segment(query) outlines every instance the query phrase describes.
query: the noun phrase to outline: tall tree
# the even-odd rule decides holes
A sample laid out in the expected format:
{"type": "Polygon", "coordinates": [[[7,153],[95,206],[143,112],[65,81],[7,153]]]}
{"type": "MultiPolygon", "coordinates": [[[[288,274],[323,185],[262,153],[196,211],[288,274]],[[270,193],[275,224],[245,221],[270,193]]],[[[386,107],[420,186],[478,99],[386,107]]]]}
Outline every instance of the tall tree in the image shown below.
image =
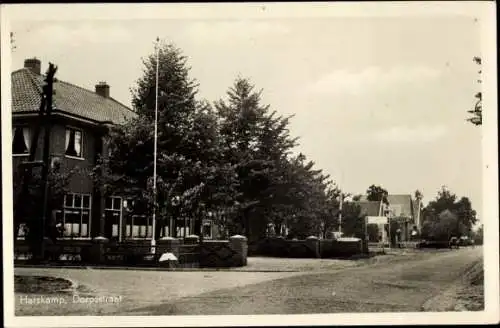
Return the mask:
{"type": "Polygon", "coordinates": [[[436,217],[430,220],[425,221],[422,230],[422,236],[427,239],[434,240],[447,241],[453,236],[457,237],[463,234],[466,230],[465,226],[461,224],[456,214],[449,210],[445,210],[436,217]]]}
{"type": "Polygon", "coordinates": [[[436,236],[444,237],[444,233],[439,232],[447,228],[451,234],[457,236],[461,234],[470,234],[472,227],[477,221],[476,215],[476,211],[472,209],[472,205],[470,201],[467,197],[462,197],[457,200],[457,196],[448,189],[447,187],[443,186],[435,199],[429,202],[427,206],[423,210],[423,223],[422,236],[436,236]],[[444,223],[439,221],[446,219],[444,223]],[[442,213],[448,213],[443,216],[442,213]],[[435,231],[432,229],[438,229],[435,231]]]}
{"type": "MultiPolygon", "coordinates": [[[[174,236],[176,219],[181,216],[200,218],[210,211],[219,211],[218,206],[229,206],[232,200],[220,195],[219,190],[232,190],[231,186],[221,185],[221,181],[229,180],[222,178],[233,176],[233,169],[220,158],[221,151],[218,134],[218,123],[214,113],[207,101],[197,101],[197,85],[195,80],[190,78],[186,58],[179,49],[163,42],[158,45],[158,88],[159,92],[157,148],[157,186],[156,203],[153,191],[153,174],[154,124],[156,73],[156,52],[143,60],[144,68],[143,76],[138,79],[137,84],[131,91],[133,106],[138,115],[125,124],[113,126],[109,134],[109,143],[110,157],[102,158],[94,173],[95,178],[104,182],[107,192],[121,193],[135,199],[141,211],[153,212],[155,204],[158,215],[158,224],[154,235],[159,236],[159,229],[172,218],[174,223],[173,230],[174,236]]],[[[201,221],[196,219],[196,233],[200,233],[201,221]]]]}
{"type": "Polygon", "coordinates": [[[382,201],[386,204],[388,204],[388,194],[387,190],[384,189],[380,186],[372,185],[368,188],[367,193],[367,199],[370,201],[382,201]]]}
{"type": "Polygon", "coordinates": [[[345,236],[350,236],[365,239],[365,224],[361,212],[359,205],[354,202],[344,202],[342,209],[342,231],[345,236]]]}
{"type": "Polygon", "coordinates": [[[285,190],[290,186],[283,177],[286,172],[290,169],[288,160],[291,150],[296,144],[296,139],[290,137],[288,128],[290,117],[278,116],[275,111],[271,112],[268,106],[261,105],[261,92],[255,92],[254,87],[248,79],[238,77],[227,93],[227,100],[219,100],[215,105],[219,119],[222,148],[222,155],[226,162],[234,165],[239,180],[238,199],[240,206],[239,214],[236,218],[240,233],[244,233],[248,236],[260,237],[266,233],[268,222],[279,221],[277,213],[286,212],[288,203],[285,190]]]}
{"type": "MultiPolygon", "coordinates": [[[[482,124],[482,92],[480,91],[475,94],[475,96],[476,100],[473,109],[468,111],[468,113],[472,114],[472,117],[471,117],[466,120],[477,126],[483,125],[482,124]]],[[[479,67],[478,74],[480,77],[482,73],[481,64],[482,66],[482,61],[480,57],[475,57],[474,56],[473,60],[479,67]]],[[[482,79],[478,77],[478,81],[477,79],[478,84],[482,84],[482,79]]]]}

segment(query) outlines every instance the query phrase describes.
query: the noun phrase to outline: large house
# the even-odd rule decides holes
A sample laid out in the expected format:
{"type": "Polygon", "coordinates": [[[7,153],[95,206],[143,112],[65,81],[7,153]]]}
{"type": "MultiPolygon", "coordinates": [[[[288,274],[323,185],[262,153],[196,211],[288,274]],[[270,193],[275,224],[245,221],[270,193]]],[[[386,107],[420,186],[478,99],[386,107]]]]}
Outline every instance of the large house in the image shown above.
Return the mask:
{"type": "MultiPolygon", "coordinates": [[[[52,124],[50,139],[50,156],[51,164],[58,162],[67,170],[78,166],[83,172],[95,166],[99,154],[106,155],[105,135],[109,124],[121,123],[135,115],[134,111],[110,97],[110,86],[104,82],[96,84],[94,92],[56,79],[54,85],[52,124]]],[[[100,196],[99,189],[85,172],[71,176],[68,187],[69,191],[64,197],[64,201],[53,213],[57,221],[62,222],[65,228],[64,237],[79,238],[90,238],[100,235],[112,237],[122,237],[118,227],[124,215],[123,200],[119,197],[111,197],[104,199],[100,196]]],[[[27,160],[31,147],[33,133],[39,118],[39,110],[44,77],[41,73],[41,63],[38,58],[25,59],[24,68],[12,72],[12,138],[13,172],[15,178],[20,163],[27,160]]],[[[145,224],[134,222],[135,218],[130,218],[126,225],[128,229],[122,229],[124,234],[131,236],[138,236],[142,233],[139,228],[145,224]]],[[[43,155],[43,130],[42,128],[36,151],[35,160],[41,160],[43,155]]]]}
{"type": "MultiPolygon", "coordinates": [[[[134,111],[112,98],[110,94],[110,86],[105,82],[96,83],[94,91],[85,89],[70,83],[55,79],[54,89],[50,146],[51,165],[59,161],[61,167],[67,170],[76,167],[80,168],[80,173],[71,176],[68,187],[69,190],[59,208],[53,211],[54,220],[64,224],[64,238],[89,239],[98,236],[104,236],[113,240],[120,241],[131,239],[152,239],[152,213],[138,213],[131,210],[132,200],[115,195],[106,198],[100,194],[100,186],[94,185],[87,172],[96,165],[99,155],[106,157],[108,153],[106,145],[106,136],[110,125],[123,123],[136,115],[134,111]]],[[[16,178],[20,163],[26,161],[30,152],[33,132],[39,119],[39,110],[44,79],[41,70],[41,61],[35,58],[25,60],[24,67],[12,73],[12,136],[13,176],[16,178]]],[[[194,232],[194,220],[178,219],[176,231],[169,231],[168,226],[161,229],[160,236],[186,236],[194,232]]],[[[209,218],[203,220],[200,233],[207,239],[214,238],[218,231],[209,218]]],[[[36,151],[35,160],[41,160],[43,155],[43,133],[40,134],[36,151]]],[[[24,229],[20,227],[18,235],[22,238],[24,229]]]]}

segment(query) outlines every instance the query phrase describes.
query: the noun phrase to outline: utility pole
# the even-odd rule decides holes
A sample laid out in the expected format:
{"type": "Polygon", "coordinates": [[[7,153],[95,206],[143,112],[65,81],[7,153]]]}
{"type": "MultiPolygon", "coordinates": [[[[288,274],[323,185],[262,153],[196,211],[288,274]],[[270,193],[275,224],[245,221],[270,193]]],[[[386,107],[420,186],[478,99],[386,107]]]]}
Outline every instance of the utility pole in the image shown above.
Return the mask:
{"type": "MultiPolygon", "coordinates": [[[[42,212],[42,223],[35,218],[28,217],[25,212],[22,202],[30,196],[29,189],[34,173],[34,167],[42,167],[42,182],[47,180],[43,173],[48,173],[48,159],[45,161],[35,161],[41,126],[44,122],[46,117],[47,108],[51,108],[53,87],[52,85],[53,79],[56,69],[51,63],[47,73],[47,77],[46,81],[50,81],[50,85],[48,84],[44,87],[40,97],[39,118],[34,130],[31,141],[31,145],[29,152],[28,160],[20,164],[22,186],[16,202],[16,206],[14,209],[15,222],[14,227],[14,241],[17,237],[19,225],[18,219],[22,218],[28,226],[28,238],[31,251],[36,258],[35,252],[38,251],[38,257],[43,257],[44,252],[43,248],[44,230],[44,224],[45,214],[42,212]],[[34,237],[32,234],[38,234],[34,237]],[[50,106],[46,106],[49,102],[50,106]],[[36,246],[43,245],[40,247],[36,246]]],[[[45,195],[46,185],[43,186],[44,196],[43,198],[45,210],[45,195]]],[[[46,152],[48,158],[48,149],[44,151],[44,158],[46,152]]]]}
{"type": "Polygon", "coordinates": [[[41,234],[41,247],[40,249],[43,257],[45,253],[45,245],[44,241],[47,217],[48,207],[49,183],[48,179],[49,175],[50,161],[50,137],[52,124],[51,120],[51,116],[53,97],[54,90],[53,88],[54,76],[58,68],[51,63],[49,63],[49,68],[45,80],[46,83],[43,87],[43,93],[45,94],[46,102],[46,108],[44,118],[44,133],[43,156],[42,176],[43,186],[43,205],[41,225],[42,225],[41,234]]]}
{"type": "Polygon", "coordinates": [[[341,224],[342,226],[342,214],[343,198],[343,194],[341,190],[339,197],[340,197],[339,204],[339,237],[341,237],[342,229],[341,224]]]}

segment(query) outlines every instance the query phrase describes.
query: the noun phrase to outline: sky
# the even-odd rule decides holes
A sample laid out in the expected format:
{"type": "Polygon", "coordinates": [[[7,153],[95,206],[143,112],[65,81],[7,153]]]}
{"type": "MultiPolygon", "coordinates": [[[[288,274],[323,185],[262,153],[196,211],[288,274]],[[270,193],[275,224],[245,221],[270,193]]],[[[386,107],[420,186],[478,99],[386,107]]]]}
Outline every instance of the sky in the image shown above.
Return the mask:
{"type": "Polygon", "coordinates": [[[220,99],[238,76],[249,77],[257,89],[263,89],[262,102],[283,115],[295,114],[290,127],[291,135],[300,137],[300,146],[296,149],[311,159],[347,192],[363,195],[371,184],[380,185],[392,194],[413,194],[417,189],[423,192],[425,202],[434,199],[442,185],[446,185],[453,193],[470,198],[480,217],[482,210],[482,174],[481,129],[466,122],[467,111],[473,107],[475,93],[479,91],[477,66],[471,58],[481,55],[480,21],[471,16],[461,15],[434,16],[430,15],[381,17],[373,16],[295,17],[205,19],[201,17],[186,19],[77,19],[66,21],[46,19],[28,20],[29,14],[11,22],[16,47],[12,54],[12,71],[22,67],[24,59],[35,57],[41,59],[43,72],[47,69],[49,60],[58,66],[57,78],[93,90],[96,82],[105,81],[111,86],[111,96],[129,106],[131,102],[130,89],[143,72],[141,58],[154,52],[153,43],[157,36],[176,45],[187,57],[191,71],[190,76],[199,82],[199,97],[212,101],[220,99]]]}

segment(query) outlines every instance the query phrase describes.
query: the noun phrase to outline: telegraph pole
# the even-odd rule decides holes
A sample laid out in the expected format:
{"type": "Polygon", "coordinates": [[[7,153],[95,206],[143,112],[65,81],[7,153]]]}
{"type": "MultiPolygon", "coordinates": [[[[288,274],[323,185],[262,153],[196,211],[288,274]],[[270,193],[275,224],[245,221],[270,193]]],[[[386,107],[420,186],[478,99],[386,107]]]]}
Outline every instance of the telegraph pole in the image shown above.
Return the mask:
{"type": "Polygon", "coordinates": [[[341,237],[342,229],[342,216],[343,198],[343,194],[341,190],[340,194],[339,207],[339,215],[338,219],[339,223],[339,237],[341,237]]]}
{"type": "Polygon", "coordinates": [[[52,124],[51,120],[51,116],[53,97],[54,90],[53,88],[54,76],[58,68],[51,63],[49,63],[49,68],[45,80],[46,84],[43,86],[43,90],[46,100],[46,105],[44,119],[44,133],[43,156],[42,176],[43,186],[43,204],[41,226],[42,224],[41,235],[41,253],[43,258],[45,254],[45,245],[44,241],[45,235],[48,207],[49,184],[48,177],[49,179],[50,157],[50,137],[52,124]]]}

